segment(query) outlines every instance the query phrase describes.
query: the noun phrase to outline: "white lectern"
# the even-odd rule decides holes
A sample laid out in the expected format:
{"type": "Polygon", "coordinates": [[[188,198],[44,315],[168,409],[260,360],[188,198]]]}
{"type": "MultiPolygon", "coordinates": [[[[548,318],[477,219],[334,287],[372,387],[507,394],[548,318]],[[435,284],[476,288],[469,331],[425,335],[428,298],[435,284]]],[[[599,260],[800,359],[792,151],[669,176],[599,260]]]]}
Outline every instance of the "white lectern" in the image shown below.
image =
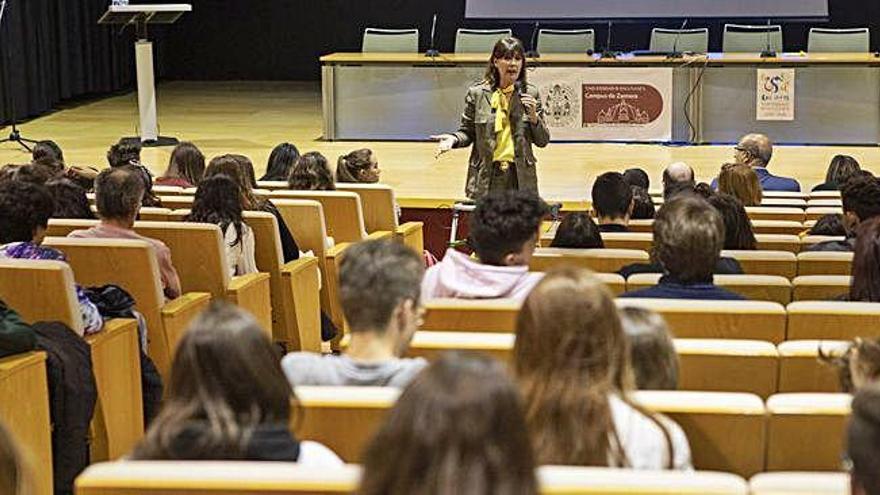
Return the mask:
{"type": "Polygon", "coordinates": [[[111,5],[98,22],[100,24],[110,24],[135,25],[137,37],[135,49],[137,76],[140,131],[140,139],[144,146],[164,146],[177,144],[177,138],[159,137],[156,105],[155,82],[153,56],[153,44],[147,38],[147,25],[152,24],[171,24],[177,21],[183,14],[192,10],[191,4],[155,4],[151,5],[129,5],[119,6],[111,5]]]}

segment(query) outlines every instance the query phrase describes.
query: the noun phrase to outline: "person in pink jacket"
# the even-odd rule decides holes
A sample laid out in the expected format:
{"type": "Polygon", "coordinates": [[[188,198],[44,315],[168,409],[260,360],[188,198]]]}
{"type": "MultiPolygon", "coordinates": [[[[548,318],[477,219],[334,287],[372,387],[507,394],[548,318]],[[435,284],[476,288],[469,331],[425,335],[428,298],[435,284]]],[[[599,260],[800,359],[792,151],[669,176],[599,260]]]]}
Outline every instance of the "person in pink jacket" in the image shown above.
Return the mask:
{"type": "Polygon", "coordinates": [[[476,260],[453,249],[448,249],[443,260],[427,270],[422,285],[423,298],[497,299],[502,298],[524,299],[544,274],[529,272],[528,266],[537,243],[540,224],[548,209],[547,204],[534,193],[525,191],[504,191],[492,193],[479,202],[469,220],[470,231],[469,242],[476,255],[476,260]]]}

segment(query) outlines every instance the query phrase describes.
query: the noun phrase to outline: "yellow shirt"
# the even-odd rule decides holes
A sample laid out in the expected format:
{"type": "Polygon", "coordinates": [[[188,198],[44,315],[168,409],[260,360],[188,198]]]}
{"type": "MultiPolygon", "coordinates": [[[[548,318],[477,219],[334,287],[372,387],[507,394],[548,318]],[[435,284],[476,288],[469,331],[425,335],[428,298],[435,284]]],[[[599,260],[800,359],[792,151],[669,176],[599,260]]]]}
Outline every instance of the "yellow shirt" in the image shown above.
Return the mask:
{"type": "Polygon", "coordinates": [[[493,94],[490,101],[492,108],[496,110],[495,126],[494,128],[496,135],[496,143],[493,156],[493,161],[500,162],[513,162],[515,158],[515,151],[510,118],[510,103],[512,94],[514,90],[514,85],[510,85],[509,87],[496,90],[493,94]]]}

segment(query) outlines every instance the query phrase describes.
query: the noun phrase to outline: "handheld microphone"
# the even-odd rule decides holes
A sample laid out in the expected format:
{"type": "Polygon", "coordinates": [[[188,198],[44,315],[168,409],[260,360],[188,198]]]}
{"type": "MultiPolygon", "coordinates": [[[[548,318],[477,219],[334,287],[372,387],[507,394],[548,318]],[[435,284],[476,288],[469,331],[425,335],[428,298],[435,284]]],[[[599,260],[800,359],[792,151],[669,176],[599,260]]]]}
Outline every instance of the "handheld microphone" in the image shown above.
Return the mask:
{"type": "Polygon", "coordinates": [[[540,22],[536,21],[534,26],[530,44],[531,50],[526,53],[526,57],[533,58],[539,58],[540,54],[537,49],[537,45],[536,45],[540,22]]]}
{"type": "Polygon", "coordinates": [[[772,47],[771,36],[771,19],[769,18],[767,19],[766,40],[766,45],[765,49],[761,52],[760,57],[763,58],[775,58],[777,55],[776,51],[774,51],[772,47]]]}
{"type": "Polygon", "coordinates": [[[606,39],[605,50],[601,53],[601,58],[606,59],[612,59],[617,57],[617,52],[612,51],[611,48],[612,33],[613,25],[613,21],[609,20],[608,23],[608,29],[606,39]]]}
{"type": "Polygon", "coordinates": [[[438,14],[434,12],[432,23],[430,38],[430,42],[429,49],[426,51],[425,56],[433,58],[439,56],[439,51],[435,49],[435,36],[438,14]]]}
{"type": "Polygon", "coordinates": [[[668,54],[667,59],[679,59],[683,58],[683,53],[679,52],[677,48],[680,38],[688,23],[688,19],[685,19],[678,30],[674,39],[671,53],[668,54]]]}

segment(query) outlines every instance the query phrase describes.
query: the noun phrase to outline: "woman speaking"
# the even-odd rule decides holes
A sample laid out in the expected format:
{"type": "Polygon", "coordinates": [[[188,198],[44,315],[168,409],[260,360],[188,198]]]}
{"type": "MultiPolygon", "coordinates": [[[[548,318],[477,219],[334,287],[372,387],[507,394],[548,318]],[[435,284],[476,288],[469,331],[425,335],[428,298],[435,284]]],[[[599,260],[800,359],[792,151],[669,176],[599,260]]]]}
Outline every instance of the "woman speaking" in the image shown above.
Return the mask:
{"type": "Polygon", "coordinates": [[[476,201],[492,191],[510,189],[519,189],[537,192],[536,160],[531,146],[545,147],[550,140],[549,132],[546,126],[537,88],[526,83],[526,61],[522,43],[516,38],[509,37],[498,40],[493,49],[484,80],[468,89],[460,127],[457,132],[432,136],[430,138],[439,141],[437,157],[451,149],[473,145],[470,157],[465,191],[468,197],[476,201]]]}

